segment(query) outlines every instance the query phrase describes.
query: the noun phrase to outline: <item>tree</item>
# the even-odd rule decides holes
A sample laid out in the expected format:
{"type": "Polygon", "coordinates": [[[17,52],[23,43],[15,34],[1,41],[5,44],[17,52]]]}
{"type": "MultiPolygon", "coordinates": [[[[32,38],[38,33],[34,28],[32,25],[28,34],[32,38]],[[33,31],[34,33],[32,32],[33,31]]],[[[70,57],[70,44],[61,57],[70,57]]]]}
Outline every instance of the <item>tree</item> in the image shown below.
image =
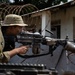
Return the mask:
{"type": "Polygon", "coordinates": [[[29,3],[34,5],[39,9],[41,9],[52,6],[53,5],[59,4],[61,1],[63,2],[67,2],[67,0],[18,0],[14,0],[14,3],[17,4],[22,4],[20,3],[24,4],[28,4],[29,3]]]}
{"type": "Polygon", "coordinates": [[[7,0],[0,0],[1,3],[6,2],[4,3],[9,3],[11,1],[7,0]]]}
{"type": "MultiPolygon", "coordinates": [[[[66,0],[54,0],[52,3],[55,5],[60,3],[61,1],[65,3],[66,2],[68,1],[66,0]]],[[[48,1],[49,1],[50,0],[48,0],[48,1]]]]}

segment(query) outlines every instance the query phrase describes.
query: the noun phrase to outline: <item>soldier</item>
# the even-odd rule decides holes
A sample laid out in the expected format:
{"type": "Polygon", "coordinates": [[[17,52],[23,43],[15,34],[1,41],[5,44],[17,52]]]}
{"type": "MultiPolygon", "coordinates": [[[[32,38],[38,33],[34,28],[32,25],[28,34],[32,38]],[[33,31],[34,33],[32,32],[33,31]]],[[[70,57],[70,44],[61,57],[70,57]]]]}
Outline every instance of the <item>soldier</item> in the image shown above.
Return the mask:
{"type": "Polygon", "coordinates": [[[22,17],[18,15],[12,14],[10,14],[6,16],[3,23],[2,23],[0,31],[0,62],[4,63],[2,62],[7,62],[11,59],[10,58],[17,54],[22,54],[27,52],[28,51],[28,47],[26,46],[22,46],[18,48],[15,48],[15,40],[14,40],[16,35],[20,33],[22,29],[23,26],[27,26],[28,25],[24,23],[22,17]],[[2,33],[1,31],[2,29],[2,33]]]}

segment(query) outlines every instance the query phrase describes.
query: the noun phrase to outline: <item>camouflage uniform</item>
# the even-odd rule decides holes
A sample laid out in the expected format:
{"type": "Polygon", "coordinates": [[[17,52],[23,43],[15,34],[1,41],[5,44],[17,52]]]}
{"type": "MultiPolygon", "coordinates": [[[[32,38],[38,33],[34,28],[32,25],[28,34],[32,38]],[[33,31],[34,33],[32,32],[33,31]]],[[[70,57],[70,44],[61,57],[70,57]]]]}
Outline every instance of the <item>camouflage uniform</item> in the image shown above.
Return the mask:
{"type": "Polygon", "coordinates": [[[1,26],[0,29],[0,62],[4,63],[2,62],[8,62],[10,58],[8,51],[3,52],[4,44],[4,40],[1,30],[1,26]]]}

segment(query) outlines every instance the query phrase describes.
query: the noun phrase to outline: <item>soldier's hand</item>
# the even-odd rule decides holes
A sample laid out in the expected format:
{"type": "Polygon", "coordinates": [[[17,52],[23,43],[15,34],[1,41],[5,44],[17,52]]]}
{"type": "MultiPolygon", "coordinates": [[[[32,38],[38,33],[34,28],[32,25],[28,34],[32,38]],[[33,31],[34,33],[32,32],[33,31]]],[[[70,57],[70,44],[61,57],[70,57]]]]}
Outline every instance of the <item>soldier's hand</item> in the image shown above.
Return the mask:
{"type": "Polygon", "coordinates": [[[17,54],[24,54],[28,51],[29,47],[27,46],[22,46],[18,48],[16,48],[17,54]]]}

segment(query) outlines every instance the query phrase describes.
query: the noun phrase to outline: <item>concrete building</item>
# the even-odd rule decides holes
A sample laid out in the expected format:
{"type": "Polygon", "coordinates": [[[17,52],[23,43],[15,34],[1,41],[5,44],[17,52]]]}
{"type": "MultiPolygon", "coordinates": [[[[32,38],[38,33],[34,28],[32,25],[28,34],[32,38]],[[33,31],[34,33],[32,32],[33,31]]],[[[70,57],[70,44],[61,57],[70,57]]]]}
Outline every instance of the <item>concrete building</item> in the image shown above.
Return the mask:
{"type": "Polygon", "coordinates": [[[75,10],[75,1],[71,1],[69,2],[65,2],[67,3],[57,5],[47,8],[33,12],[26,15],[27,14],[23,15],[22,15],[25,19],[25,16],[29,15],[30,17],[30,19],[26,17],[25,21],[28,22],[29,25],[35,25],[35,27],[36,25],[38,32],[41,27],[42,32],[41,30],[42,35],[47,36],[48,35],[49,37],[49,35],[45,30],[47,29],[53,32],[54,32],[54,38],[58,38],[65,39],[66,36],[68,36],[70,41],[73,41],[75,38],[75,32],[74,34],[75,30],[74,31],[75,27],[74,24],[75,26],[75,13],[74,15],[75,11],[74,8],[75,10]]]}

